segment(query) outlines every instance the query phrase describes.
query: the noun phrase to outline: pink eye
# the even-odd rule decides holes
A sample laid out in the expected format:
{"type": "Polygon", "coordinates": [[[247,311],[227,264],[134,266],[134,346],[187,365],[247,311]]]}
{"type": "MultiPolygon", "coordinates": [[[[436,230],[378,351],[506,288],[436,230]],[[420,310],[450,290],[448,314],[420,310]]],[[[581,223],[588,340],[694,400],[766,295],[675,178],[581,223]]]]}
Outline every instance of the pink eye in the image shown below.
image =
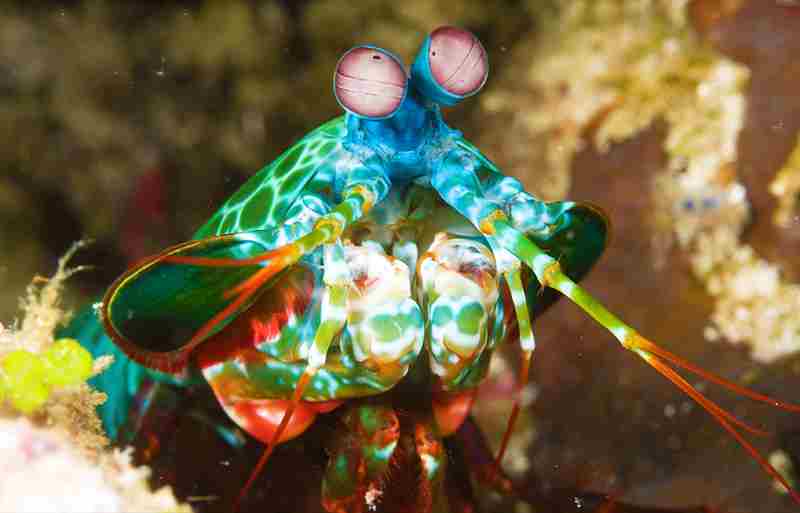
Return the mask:
{"type": "Polygon", "coordinates": [[[406,93],[407,76],[403,67],[394,56],[380,49],[369,47],[356,47],[347,52],[339,61],[334,77],[334,89],[337,100],[346,110],[361,116],[373,118],[388,117],[398,109],[406,93]]]}
{"type": "Polygon", "coordinates": [[[449,93],[461,96],[467,96],[476,92],[482,87],[488,74],[488,62],[485,51],[479,40],[470,32],[459,28],[446,26],[436,29],[431,35],[429,54],[429,59],[431,74],[438,84],[449,93]]]}

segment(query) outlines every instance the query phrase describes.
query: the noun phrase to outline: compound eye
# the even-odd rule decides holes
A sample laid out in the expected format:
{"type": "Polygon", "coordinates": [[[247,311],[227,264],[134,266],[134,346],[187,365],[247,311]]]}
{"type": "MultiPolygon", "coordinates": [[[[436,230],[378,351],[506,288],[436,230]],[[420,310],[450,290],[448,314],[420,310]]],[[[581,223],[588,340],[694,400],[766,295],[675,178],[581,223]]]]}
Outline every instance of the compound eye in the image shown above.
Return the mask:
{"type": "Polygon", "coordinates": [[[364,46],[351,49],[339,60],[334,76],[334,90],[337,100],[345,110],[362,117],[377,119],[389,117],[396,112],[405,97],[407,86],[407,75],[401,63],[391,54],[378,48],[364,46]]]}
{"type": "Polygon", "coordinates": [[[483,85],[488,75],[488,62],[485,50],[478,39],[470,32],[459,28],[446,26],[436,29],[430,36],[429,59],[431,74],[441,88],[449,93],[464,97],[476,93],[483,85]]]}

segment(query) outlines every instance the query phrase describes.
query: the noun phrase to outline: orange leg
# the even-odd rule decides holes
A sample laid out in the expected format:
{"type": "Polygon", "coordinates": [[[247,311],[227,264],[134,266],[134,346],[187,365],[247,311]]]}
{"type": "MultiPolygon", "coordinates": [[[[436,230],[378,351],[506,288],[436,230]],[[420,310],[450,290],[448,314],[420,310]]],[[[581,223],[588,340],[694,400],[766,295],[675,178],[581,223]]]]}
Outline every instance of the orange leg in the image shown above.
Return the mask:
{"type": "Polygon", "coordinates": [[[446,469],[447,455],[440,435],[437,428],[429,422],[422,421],[414,423],[414,444],[422,473],[422,478],[419,482],[419,489],[417,505],[417,512],[430,512],[439,501],[445,500],[442,491],[442,484],[446,469]]]}

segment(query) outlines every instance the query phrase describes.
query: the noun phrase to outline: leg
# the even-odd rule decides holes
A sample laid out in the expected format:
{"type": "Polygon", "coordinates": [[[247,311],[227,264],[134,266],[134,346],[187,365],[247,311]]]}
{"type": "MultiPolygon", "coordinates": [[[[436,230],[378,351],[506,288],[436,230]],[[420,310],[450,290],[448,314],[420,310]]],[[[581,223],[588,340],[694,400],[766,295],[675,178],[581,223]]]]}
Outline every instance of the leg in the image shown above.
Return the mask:
{"type": "Polygon", "coordinates": [[[480,485],[493,489],[502,494],[511,494],[513,490],[512,482],[501,470],[496,468],[490,449],[483,434],[472,418],[467,418],[461,425],[456,433],[455,437],[463,452],[470,476],[480,485]]]}
{"type": "Polygon", "coordinates": [[[442,502],[446,502],[446,498],[442,491],[442,485],[446,470],[447,455],[439,431],[431,421],[416,421],[414,425],[414,444],[419,461],[422,474],[419,486],[419,493],[416,511],[427,513],[435,510],[445,510],[449,509],[442,502]]]}
{"type": "Polygon", "coordinates": [[[392,408],[375,402],[365,402],[348,408],[342,417],[344,431],[335,434],[330,450],[329,458],[322,483],[322,503],[326,511],[333,513],[361,513],[380,499],[385,474],[389,468],[389,464],[397,446],[400,434],[400,423],[392,408]]]}
{"type": "Polygon", "coordinates": [[[521,407],[522,390],[527,385],[531,359],[536,345],[531,326],[531,320],[525,292],[522,282],[520,269],[517,267],[510,270],[504,274],[511,295],[511,299],[514,306],[519,334],[519,342],[521,349],[520,376],[518,380],[513,406],[495,463],[495,467],[498,471],[508,445],[512,431],[521,407]]]}

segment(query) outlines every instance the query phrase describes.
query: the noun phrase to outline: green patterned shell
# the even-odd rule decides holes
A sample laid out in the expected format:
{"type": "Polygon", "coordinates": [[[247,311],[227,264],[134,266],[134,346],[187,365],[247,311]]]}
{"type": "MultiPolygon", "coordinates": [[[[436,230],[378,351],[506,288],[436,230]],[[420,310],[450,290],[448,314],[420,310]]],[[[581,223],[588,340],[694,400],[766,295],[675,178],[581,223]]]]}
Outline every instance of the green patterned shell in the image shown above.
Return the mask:
{"type": "Polygon", "coordinates": [[[284,222],[290,207],[302,192],[313,190],[324,192],[325,188],[329,188],[335,172],[335,165],[343,156],[342,141],[346,133],[345,116],[340,116],[327,122],[311,132],[254,175],[218,209],[216,213],[194,235],[195,239],[231,233],[268,229],[284,222]]]}

